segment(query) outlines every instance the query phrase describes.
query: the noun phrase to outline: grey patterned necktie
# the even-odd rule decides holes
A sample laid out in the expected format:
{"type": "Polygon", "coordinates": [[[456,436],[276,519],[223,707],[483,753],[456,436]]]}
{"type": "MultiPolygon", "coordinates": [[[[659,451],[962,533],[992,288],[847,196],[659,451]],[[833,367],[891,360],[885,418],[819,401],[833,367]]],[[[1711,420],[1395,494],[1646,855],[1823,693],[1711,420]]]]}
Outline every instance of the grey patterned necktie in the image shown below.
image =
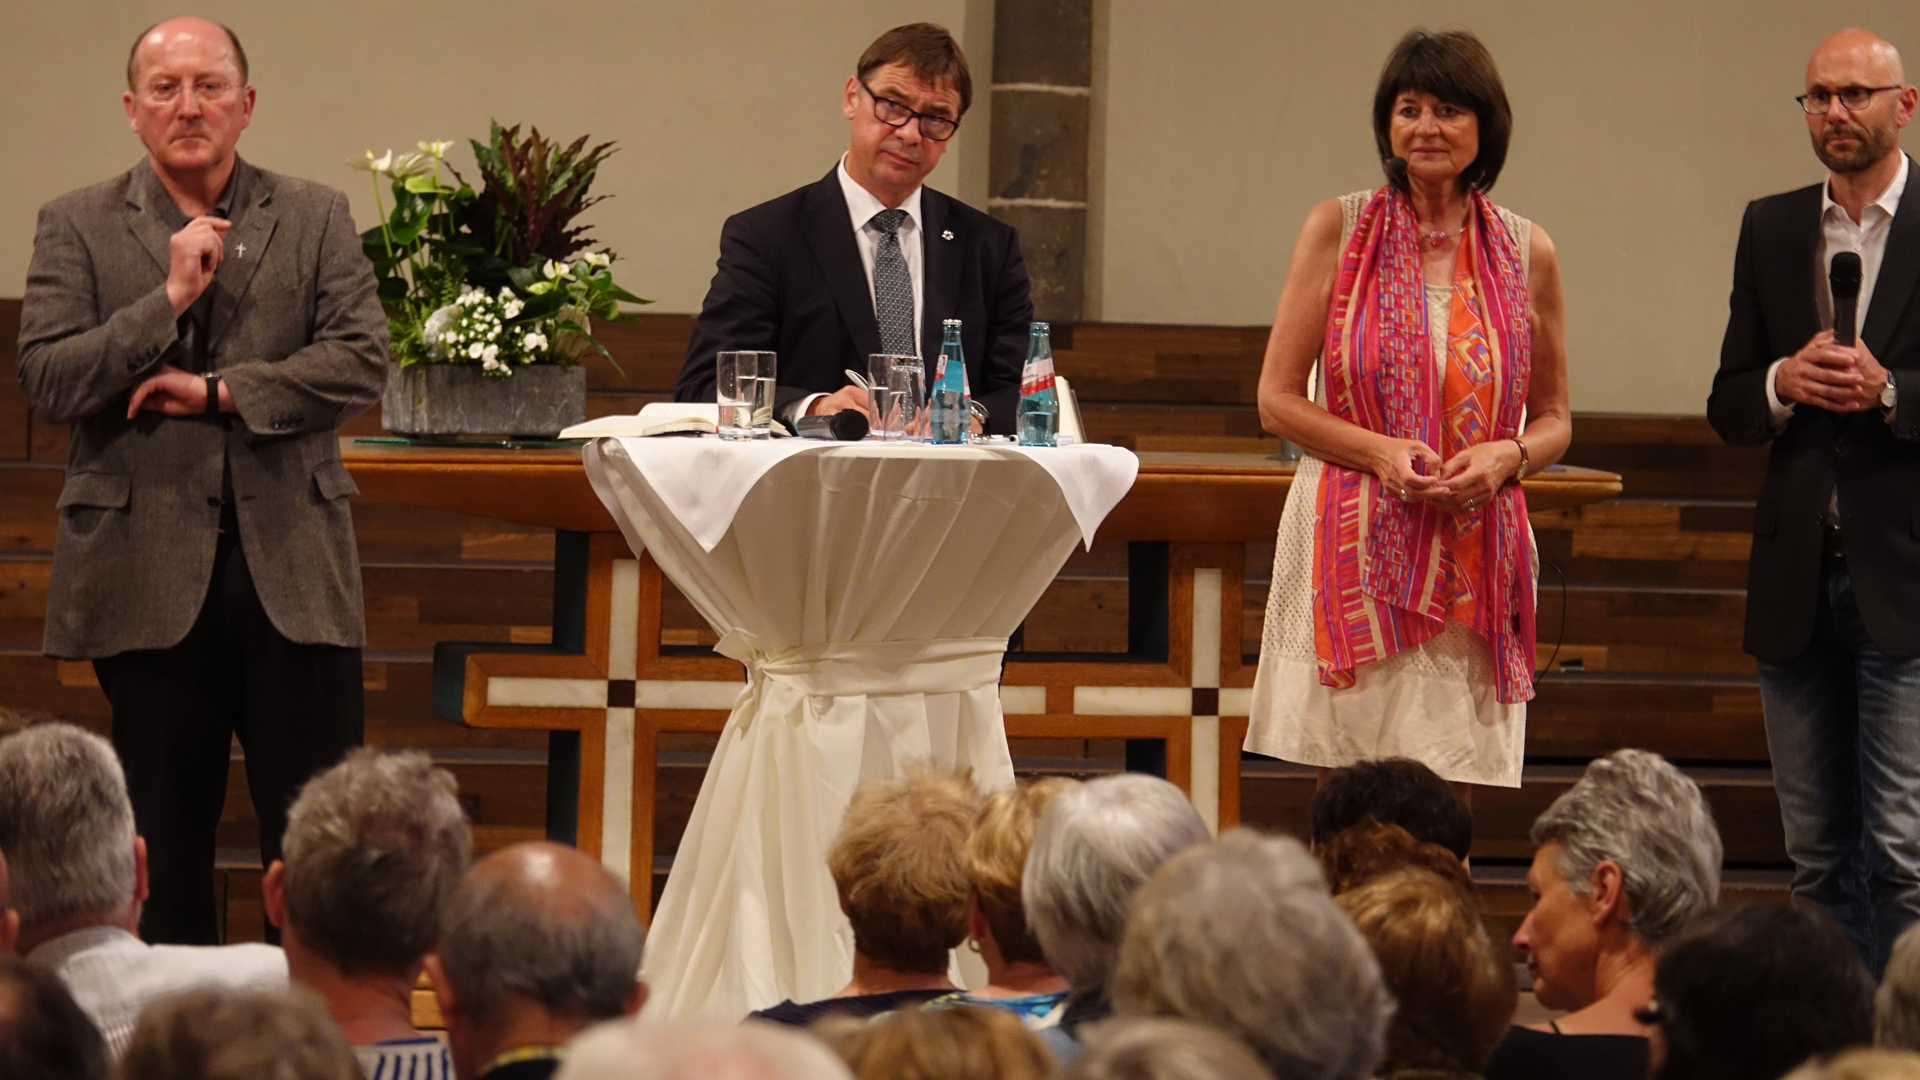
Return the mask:
{"type": "Polygon", "coordinates": [[[909,215],[902,209],[886,209],[875,215],[868,223],[881,233],[875,248],[873,283],[876,314],[883,352],[896,355],[918,355],[919,350],[914,340],[914,299],[911,279],[901,248],[898,231],[909,215]]]}

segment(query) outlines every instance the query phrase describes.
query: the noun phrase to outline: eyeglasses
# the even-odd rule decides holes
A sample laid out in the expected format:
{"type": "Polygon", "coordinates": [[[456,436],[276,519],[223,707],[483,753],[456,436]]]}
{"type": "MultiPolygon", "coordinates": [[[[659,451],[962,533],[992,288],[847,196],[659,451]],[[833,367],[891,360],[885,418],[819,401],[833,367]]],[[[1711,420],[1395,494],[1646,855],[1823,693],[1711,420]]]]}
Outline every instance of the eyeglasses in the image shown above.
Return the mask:
{"type": "MultiPolygon", "coordinates": [[[[220,80],[201,80],[192,85],[191,92],[200,102],[217,102],[225,99],[235,90],[235,84],[220,80]]],[[[143,96],[157,104],[170,104],[179,98],[184,84],[170,79],[161,79],[147,85],[143,90],[143,96]]]]}
{"type": "Polygon", "coordinates": [[[1834,93],[1820,88],[1794,98],[1808,115],[1818,115],[1828,111],[1832,102],[1837,98],[1848,113],[1856,112],[1866,107],[1874,94],[1885,91],[1903,89],[1900,85],[1874,87],[1848,86],[1834,93]]]}
{"type": "Polygon", "coordinates": [[[1646,1005],[1632,1011],[1633,1018],[1638,1022],[1647,1026],[1657,1026],[1662,1024],[1669,1018],[1667,1011],[1657,999],[1650,999],[1646,1005]]]}
{"type": "Polygon", "coordinates": [[[959,121],[934,114],[915,111],[901,102],[875,94],[864,81],[860,80],[861,87],[873,101],[873,114],[877,120],[896,129],[904,127],[910,120],[918,119],[920,135],[936,142],[944,142],[952,138],[957,132],[959,121]]]}

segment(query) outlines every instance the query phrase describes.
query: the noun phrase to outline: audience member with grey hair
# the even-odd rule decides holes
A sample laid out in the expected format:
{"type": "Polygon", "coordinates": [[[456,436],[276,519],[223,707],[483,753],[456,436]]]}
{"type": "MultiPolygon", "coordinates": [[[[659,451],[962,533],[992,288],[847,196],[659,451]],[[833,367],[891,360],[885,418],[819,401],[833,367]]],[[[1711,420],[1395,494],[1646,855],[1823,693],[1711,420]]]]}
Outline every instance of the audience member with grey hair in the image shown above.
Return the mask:
{"type": "Polygon", "coordinates": [[[1112,979],[1112,998],[1116,1017],[1174,1017],[1211,1025],[1247,1044],[1279,1080],[1364,1080],[1381,1059],[1394,1004],[1368,943],[1328,895],[1317,863],[1296,840],[1233,830],[1214,843],[1184,851],[1167,860],[1137,892],[1112,979]]]}
{"type": "Polygon", "coordinates": [[[1084,1051],[1060,1073],[1060,1080],[1273,1080],[1271,1073],[1246,1045],[1214,1028],[1185,1020],[1120,1018],[1097,1022],[1084,1029],[1084,1051]]]}
{"type": "Polygon", "coordinates": [[[281,930],[291,978],[319,994],[371,1076],[449,1075],[451,1067],[446,1045],[412,1027],[411,996],[427,953],[439,936],[442,911],[467,867],[472,842],[453,776],[418,751],[387,752],[361,747],[309,781],[291,807],[280,859],[269,867],[261,888],[268,920],[281,930]]]}
{"type": "Polygon", "coordinates": [[[1625,748],[1591,763],[1582,777],[1535,821],[1531,836],[1537,848],[1527,880],[1535,902],[1512,941],[1532,971],[1534,993],[1542,1006],[1569,1012],[1550,1024],[1510,1028],[1486,1069],[1489,1080],[1592,1074],[1593,1062],[1604,1059],[1606,1075],[1644,1077],[1648,1061],[1647,1027],[1634,1016],[1651,999],[1658,951],[1694,916],[1712,907],[1718,898],[1722,845],[1710,809],[1698,785],[1656,753],[1625,748]]]}
{"type": "MultiPolygon", "coordinates": [[[[297,987],[273,992],[242,992],[220,989],[195,990],[158,1002],[143,1015],[115,1080],[363,1080],[356,1057],[314,993],[297,987]]],[[[368,1074],[364,1080],[444,1080],[446,1073],[368,1074]]]]}
{"type": "Polygon", "coordinates": [[[796,1028],[755,1021],[732,1025],[715,1023],[668,1023],[615,1020],[592,1027],[570,1043],[555,1080],[853,1080],[850,1070],[824,1043],[796,1028]]]}
{"type": "Polygon", "coordinates": [[[444,1019],[456,1074],[464,1080],[547,1080],[559,1066],[558,1047],[592,1023],[637,1013],[648,993],[638,976],[644,934],[625,888],[599,863],[571,847],[543,841],[510,845],[475,864],[447,904],[439,944],[426,963],[444,1019]]]}
{"type": "Polygon", "coordinates": [[[1028,921],[1049,963],[1071,986],[1068,1003],[1058,1025],[1041,1032],[1052,1051],[1064,1061],[1077,1054],[1077,1027],[1110,1014],[1108,983],[1137,889],[1172,855],[1210,839],[1209,831],[1185,794],[1166,780],[1139,773],[1124,773],[1095,780],[1053,798],[1037,824],[1023,873],[1022,896],[1028,921]]]}
{"type": "Polygon", "coordinates": [[[1896,939],[1875,998],[1874,1044],[1883,1048],[1920,1052],[1920,923],[1906,930],[1896,939]]]}
{"type": "Polygon", "coordinates": [[[146,945],[136,935],[147,888],[145,843],[136,833],[134,815],[120,763],[108,741],[66,723],[45,723],[0,739],[0,848],[8,855],[10,903],[19,916],[17,950],[36,966],[57,974],[105,1039],[113,1057],[124,1051],[143,1008],[162,996],[204,984],[276,989],[287,984],[287,966],[280,949],[265,945],[197,946],[146,945]]]}

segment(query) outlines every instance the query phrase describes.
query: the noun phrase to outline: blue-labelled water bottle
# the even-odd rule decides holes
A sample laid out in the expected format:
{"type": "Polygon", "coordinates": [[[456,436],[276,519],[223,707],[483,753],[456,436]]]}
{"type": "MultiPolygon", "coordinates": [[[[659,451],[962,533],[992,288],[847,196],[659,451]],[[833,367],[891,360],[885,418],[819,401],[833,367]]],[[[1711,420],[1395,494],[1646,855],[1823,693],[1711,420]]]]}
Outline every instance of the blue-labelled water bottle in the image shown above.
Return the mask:
{"type": "Polygon", "coordinates": [[[935,444],[965,444],[971,427],[969,392],[960,337],[961,320],[949,319],[943,322],[942,340],[936,364],[934,381],[929,393],[928,412],[930,441],[935,444]]]}
{"type": "Polygon", "coordinates": [[[1050,341],[1050,325],[1045,322],[1032,322],[1030,330],[1029,350],[1021,378],[1021,392],[1017,414],[1017,432],[1019,444],[1029,446],[1057,446],[1058,419],[1059,411],[1050,341]]]}

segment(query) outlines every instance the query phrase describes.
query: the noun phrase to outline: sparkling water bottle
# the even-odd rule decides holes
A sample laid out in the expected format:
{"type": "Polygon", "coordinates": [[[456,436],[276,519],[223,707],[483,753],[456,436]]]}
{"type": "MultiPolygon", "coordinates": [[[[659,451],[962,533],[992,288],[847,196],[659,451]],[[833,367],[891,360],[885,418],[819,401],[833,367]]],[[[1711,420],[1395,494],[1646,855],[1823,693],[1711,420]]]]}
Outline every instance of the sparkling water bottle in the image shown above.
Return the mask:
{"type": "Polygon", "coordinates": [[[1030,330],[1029,352],[1021,376],[1021,392],[1017,414],[1018,444],[1029,446],[1057,446],[1058,418],[1058,401],[1050,342],[1050,328],[1047,322],[1032,322],[1030,330]]]}
{"type": "Polygon", "coordinates": [[[929,438],[933,444],[963,444],[967,442],[971,427],[969,388],[960,338],[961,322],[955,318],[943,321],[942,341],[936,365],[934,382],[928,396],[929,438]]]}

